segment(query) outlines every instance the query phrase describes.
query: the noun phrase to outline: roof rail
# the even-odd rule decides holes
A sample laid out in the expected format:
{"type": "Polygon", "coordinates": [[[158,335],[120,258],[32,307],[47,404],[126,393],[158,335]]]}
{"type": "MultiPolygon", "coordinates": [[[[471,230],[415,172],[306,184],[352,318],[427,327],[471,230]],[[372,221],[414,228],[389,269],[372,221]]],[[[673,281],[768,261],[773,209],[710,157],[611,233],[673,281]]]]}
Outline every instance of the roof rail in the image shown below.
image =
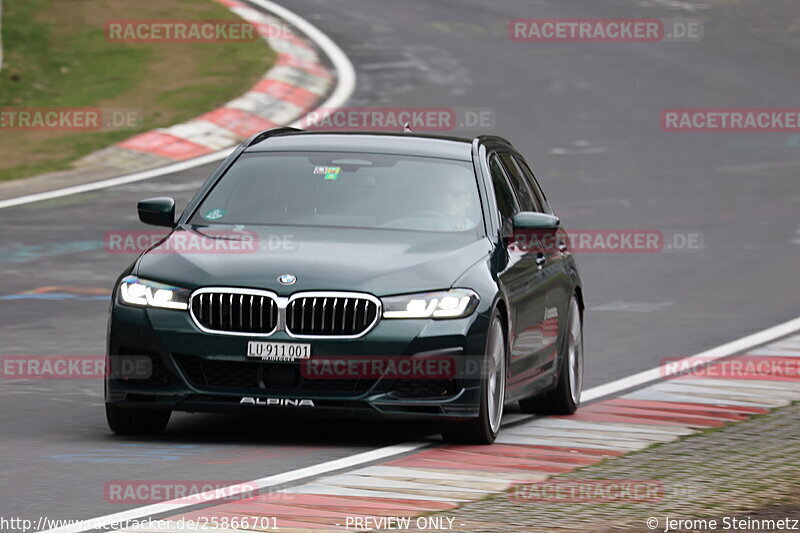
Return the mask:
{"type": "Polygon", "coordinates": [[[282,127],[278,127],[262,131],[253,135],[244,142],[244,147],[249,147],[260,142],[269,137],[278,134],[296,132],[301,132],[304,130],[293,127],[286,126],[282,127]]]}
{"type": "Polygon", "coordinates": [[[494,135],[479,135],[474,138],[473,142],[477,141],[478,144],[482,144],[485,142],[495,142],[505,144],[510,146],[514,146],[508,140],[500,136],[494,135]]]}

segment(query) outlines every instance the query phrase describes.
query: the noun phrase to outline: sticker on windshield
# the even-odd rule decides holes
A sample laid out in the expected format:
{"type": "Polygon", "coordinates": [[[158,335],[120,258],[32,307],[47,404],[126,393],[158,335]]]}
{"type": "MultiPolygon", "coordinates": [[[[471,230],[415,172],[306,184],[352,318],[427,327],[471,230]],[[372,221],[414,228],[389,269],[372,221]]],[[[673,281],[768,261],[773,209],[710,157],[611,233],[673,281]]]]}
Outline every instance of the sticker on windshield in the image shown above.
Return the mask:
{"type": "Polygon", "coordinates": [[[341,171],[341,167],[333,167],[317,166],[314,170],[314,175],[324,175],[324,180],[336,180],[341,171]]]}
{"type": "Polygon", "coordinates": [[[205,219],[212,220],[216,220],[221,218],[225,216],[225,211],[226,210],[217,208],[218,209],[213,209],[204,215],[203,215],[205,219]]]}

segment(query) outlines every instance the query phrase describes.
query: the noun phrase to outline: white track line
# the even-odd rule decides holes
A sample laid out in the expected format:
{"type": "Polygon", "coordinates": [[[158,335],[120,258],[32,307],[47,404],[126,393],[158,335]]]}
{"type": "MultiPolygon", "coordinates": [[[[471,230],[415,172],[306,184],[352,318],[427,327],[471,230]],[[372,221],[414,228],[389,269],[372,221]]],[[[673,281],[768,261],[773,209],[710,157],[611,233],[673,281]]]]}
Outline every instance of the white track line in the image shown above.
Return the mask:
{"type": "MultiPolygon", "coordinates": [[[[355,88],[356,76],[354,67],[343,51],[331,39],[315,26],[295,13],[269,0],[247,0],[252,4],[259,6],[292,25],[309,38],[322,50],[332,63],[337,75],[337,85],[326,101],[318,107],[327,109],[341,107],[351,96],[355,88]]],[[[116,186],[149,179],[193,168],[224,159],[232,152],[232,147],[193,159],[105,180],[7,199],[0,201],[0,209],[52,199],[116,186]]],[[[300,127],[306,118],[302,117],[289,125],[293,127],[300,127]]]]}
{"type": "Polygon", "coordinates": [[[233,148],[229,148],[186,161],[172,164],[157,168],[95,182],[58,189],[9,199],[0,201],[0,209],[52,199],[125,184],[145,180],[193,168],[223,159],[232,152],[233,148]]]}
{"type": "MultiPolygon", "coordinates": [[[[386,447],[280,474],[273,475],[237,485],[265,489],[318,476],[322,474],[353,467],[417,450],[431,444],[430,442],[411,442],[386,447]]],[[[197,505],[197,500],[212,504],[215,496],[219,499],[219,494],[228,494],[233,486],[204,493],[192,498],[193,502],[164,502],[145,506],[88,520],[71,525],[48,530],[41,533],[79,533],[93,529],[98,529],[98,524],[120,523],[125,520],[140,519],[197,505]]],[[[736,354],[800,330],[800,317],[701,353],[677,361],[705,363],[736,354]]],[[[624,391],[665,377],[666,365],[662,366],[589,389],[581,396],[584,400],[589,401],[624,391]]],[[[526,438],[508,432],[501,435],[497,442],[526,440],[526,438]]],[[[671,359],[671,365],[677,362],[671,359]]]]}
{"type": "Polygon", "coordinates": [[[126,520],[135,520],[154,515],[178,510],[184,508],[198,505],[198,501],[205,503],[213,502],[215,496],[219,499],[219,494],[231,494],[230,488],[254,488],[263,489],[317,476],[338,470],[348,468],[410,452],[430,444],[424,442],[399,444],[369,451],[288,472],[269,476],[248,482],[210,491],[188,498],[191,502],[175,500],[153,504],[103,516],[48,530],[40,533],[77,533],[97,529],[110,530],[112,523],[114,529],[123,528],[126,520]]]}
{"type": "MultiPolygon", "coordinates": [[[[692,356],[676,361],[671,360],[670,364],[680,363],[679,368],[685,368],[686,364],[702,366],[706,363],[738,353],[789,334],[800,329],[800,317],[794,319],[770,328],[692,356]]],[[[582,401],[591,401],[595,399],[636,387],[665,377],[665,366],[661,366],[645,371],[602,385],[593,388],[584,392],[581,397],[582,401]]]]}

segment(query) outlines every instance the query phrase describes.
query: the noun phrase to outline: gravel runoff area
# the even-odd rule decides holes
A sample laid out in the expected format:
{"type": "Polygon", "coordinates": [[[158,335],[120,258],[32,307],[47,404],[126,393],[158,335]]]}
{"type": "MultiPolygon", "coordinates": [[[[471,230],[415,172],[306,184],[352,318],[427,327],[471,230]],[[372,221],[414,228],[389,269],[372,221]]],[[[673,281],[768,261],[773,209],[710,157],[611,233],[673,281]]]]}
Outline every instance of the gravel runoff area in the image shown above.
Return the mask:
{"type": "Polygon", "coordinates": [[[513,532],[615,532],[666,531],[666,519],[704,521],[670,528],[675,531],[800,531],[800,401],[789,406],[721,428],[707,431],[616,458],[551,479],[560,483],[570,480],[581,490],[592,490],[604,483],[637,480],[639,502],[630,498],[614,501],[578,501],[574,498],[554,497],[555,491],[511,492],[468,503],[454,511],[443,513],[443,517],[453,518],[451,531],[470,533],[513,532]],[[775,520],[775,528],[769,520],[775,520]]]}

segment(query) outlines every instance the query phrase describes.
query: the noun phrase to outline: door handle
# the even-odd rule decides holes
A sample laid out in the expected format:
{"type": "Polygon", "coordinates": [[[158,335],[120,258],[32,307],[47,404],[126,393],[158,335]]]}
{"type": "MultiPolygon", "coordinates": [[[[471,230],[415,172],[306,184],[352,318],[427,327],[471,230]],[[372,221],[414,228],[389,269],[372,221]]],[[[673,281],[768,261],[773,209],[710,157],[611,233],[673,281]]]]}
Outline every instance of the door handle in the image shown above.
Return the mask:
{"type": "Polygon", "coordinates": [[[544,253],[540,252],[538,252],[535,259],[537,265],[539,269],[542,269],[542,265],[546,262],[547,259],[544,253]]]}

